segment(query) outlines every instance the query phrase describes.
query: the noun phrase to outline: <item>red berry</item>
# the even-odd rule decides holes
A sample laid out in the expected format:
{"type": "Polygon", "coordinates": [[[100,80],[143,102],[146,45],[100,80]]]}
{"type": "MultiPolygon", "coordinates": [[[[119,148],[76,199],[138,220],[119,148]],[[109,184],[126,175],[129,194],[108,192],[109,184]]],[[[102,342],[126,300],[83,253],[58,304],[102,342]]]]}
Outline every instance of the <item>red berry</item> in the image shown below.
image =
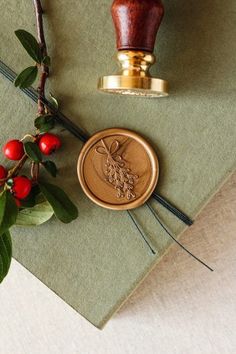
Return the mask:
{"type": "Polygon", "coordinates": [[[16,161],[21,159],[23,157],[24,153],[23,143],[21,141],[17,140],[12,140],[7,142],[3,149],[4,154],[8,159],[16,161]]]}
{"type": "MultiPolygon", "coordinates": [[[[7,177],[7,173],[8,173],[4,166],[0,165],[0,180],[3,179],[5,179],[7,177]]],[[[0,182],[0,186],[1,185],[5,182],[0,182]]]]}
{"type": "Polygon", "coordinates": [[[61,147],[61,141],[59,137],[53,134],[49,133],[44,133],[46,134],[42,135],[40,139],[38,144],[40,149],[42,153],[46,155],[50,155],[61,147]]]}
{"type": "Polygon", "coordinates": [[[29,194],[31,192],[32,184],[31,180],[24,176],[18,176],[14,178],[13,179],[13,185],[11,189],[11,191],[16,199],[25,199],[29,194]]]}

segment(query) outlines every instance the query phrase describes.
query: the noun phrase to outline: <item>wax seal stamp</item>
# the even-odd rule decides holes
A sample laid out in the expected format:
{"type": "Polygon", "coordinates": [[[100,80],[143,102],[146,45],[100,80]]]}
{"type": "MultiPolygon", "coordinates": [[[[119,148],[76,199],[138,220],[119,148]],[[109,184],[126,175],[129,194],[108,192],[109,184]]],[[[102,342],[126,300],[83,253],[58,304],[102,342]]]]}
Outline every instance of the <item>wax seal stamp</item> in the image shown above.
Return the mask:
{"type": "Polygon", "coordinates": [[[104,92],[133,95],[144,97],[162,97],[168,95],[168,85],[167,81],[151,77],[149,70],[150,66],[155,63],[155,57],[153,53],[157,32],[161,23],[164,13],[164,9],[161,0],[114,0],[112,6],[112,16],[116,32],[118,53],[117,56],[121,71],[116,75],[105,76],[100,78],[98,84],[98,88],[104,92]]]}
{"type": "Polygon", "coordinates": [[[159,172],[159,166],[157,157],[151,146],[139,135],[129,130],[117,128],[107,129],[97,133],[90,138],[84,146],[81,151],[78,162],[78,175],[82,188],[85,193],[92,201],[101,206],[109,209],[118,210],[126,210],[135,208],[143,204],[149,199],[155,188],[158,180],[159,172]]]}

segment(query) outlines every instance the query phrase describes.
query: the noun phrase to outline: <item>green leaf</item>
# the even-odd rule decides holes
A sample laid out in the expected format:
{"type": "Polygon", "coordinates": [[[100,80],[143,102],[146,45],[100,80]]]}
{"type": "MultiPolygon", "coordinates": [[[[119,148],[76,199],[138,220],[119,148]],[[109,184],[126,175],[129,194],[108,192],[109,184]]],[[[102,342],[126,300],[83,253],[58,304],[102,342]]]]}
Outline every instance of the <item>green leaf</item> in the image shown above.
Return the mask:
{"type": "Polygon", "coordinates": [[[42,164],[47,171],[48,172],[50,173],[52,177],[56,177],[58,170],[54,162],[52,161],[46,161],[42,163],[42,164]]]}
{"type": "Polygon", "coordinates": [[[0,236],[0,283],[1,283],[8,273],[10,267],[12,256],[12,246],[11,237],[9,232],[8,230],[0,236]]]}
{"type": "Polygon", "coordinates": [[[40,150],[37,144],[33,142],[28,142],[24,143],[24,150],[28,157],[33,161],[37,163],[38,163],[42,161],[42,155],[40,150]]]}
{"type": "Polygon", "coordinates": [[[23,226],[35,226],[40,225],[46,222],[52,217],[54,213],[53,209],[47,200],[43,202],[35,205],[34,207],[25,209],[19,211],[16,222],[16,225],[23,226]]]}
{"type": "Polygon", "coordinates": [[[78,212],[77,208],[68,197],[63,190],[55,185],[47,183],[40,183],[39,186],[42,193],[51,205],[57,218],[64,223],[69,223],[78,217],[78,212]]]}
{"type": "Polygon", "coordinates": [[[36,79],[38,72],[38,68],[35,66],[30,66],[21,72],[16,78],[14,82],[15,87],[19,87],[18,86],[22,89],[29,87],[33,84],[36,79]]]}
{"type": "Polygon", "coordinates": [[[54,128],[55,122],[54,117],[51,115],[44,115],[36,118],[34,124],[37,129],[42,133],[48,132],[50,130],[54,128]]]}
{"type": "Polygon", "coordinates": [[[43,64],[47,66],[50,66],[51,64],[51,58],[49,56],[45,56],[42,61],[43,64]]]}
{"type": "Polygon", "coordinates": [[[40,64],[42,60],[42,57],[40,47],[37,41],[33,35],[26,31],[21,29],[16,31],[15,32],[15,33],[17,37],[27,52],[34,61],[40,64]]]}
{"type": "Polygon", "coordinates": [[[20,210],[23,209],[28,208],[32,208],[37,204],[39,204],[45,202],[46,200],[42,193],[41,193],[40,189],[38,185],[33,185],[33,186],[30,193],[28,197],[20,201],[20,210]]]}
{"type": "Polygon", "coordinates": [[[34,207],[36,203],[35,198],[35,196],[30,194],[27,198],[26,198],[20,201],[20,208],[30,208],[34,207]]]}
{"type": "Polygon", "coordinates": [[[0,196],[0,235],[1,235],[9,229],[15,223],[17,216],[18,212],[18,208],[15,202],[14,198],[10,192],[11,191],[3,191],[3,192],[0,196]]]}

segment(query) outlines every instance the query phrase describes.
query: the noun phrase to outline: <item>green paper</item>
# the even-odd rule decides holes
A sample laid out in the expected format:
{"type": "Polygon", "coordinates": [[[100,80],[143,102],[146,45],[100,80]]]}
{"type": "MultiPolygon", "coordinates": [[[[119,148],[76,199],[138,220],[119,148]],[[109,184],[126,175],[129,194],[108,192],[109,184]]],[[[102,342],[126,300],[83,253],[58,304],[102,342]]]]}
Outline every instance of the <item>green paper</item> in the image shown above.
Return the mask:
{"type": "MultiPolygon", "coordinates": [[[[152,70],[153,75],[170,81],[170,97],[153,100],[102,94],[96,90],[98,76],[114,74],[118,67],[112,55],[116,53],[114,32],[110,13],[111,0],[90,1],[53,1],[45,1],[45,15],[44,20],[52,73],[50,77],[48,89],[60,102],[60,108],[75,122],[91,134],[101,129],[118,126],[135,130],[147,138],[156,150],[159,157],[161,172],[157,190],[191,217],[196,215],[235,167],[236,145],[235,105],[236,77],[235,57],[236,53],[236,2],[229,0],[222,5],[222,1],[164,1],[166,13],[160,29],[156,46],[157,63],[152,70]]],[[[150,242],[158,252],[154,257],[143,241],[126,212],[118,212],[102,209],[87,199],[79,185],[76,169],[78,157],[82,144],[69,133],[60,128],[64,147],[54,156],[60,172],[55,184],[62,186],[79,208],[79,218],[66,226],[53,218],[47,223],[35,228],[12,228],[13,249],[14,257],[70,305],[100,329],[133,291],[166,251],[171,241],[153,219],[146,207],[142,207],[134,212],[149,237],[150,242]]],[[[18,73],[32,63],[14,34],[15,29],[23,28],[35,35],[35,20],[32,2],[9,0],[2,3],[0,58],[18,73]]],[[[0,77],[0,104],[1,130],[1,146],[10,138],[20,138],[33,129],[36,107],[25,95],[4,79],[0,77]]],[[[177,236],[183,231],[184,225],[154,201],[151,202],[162,219],[177,236]]]]}

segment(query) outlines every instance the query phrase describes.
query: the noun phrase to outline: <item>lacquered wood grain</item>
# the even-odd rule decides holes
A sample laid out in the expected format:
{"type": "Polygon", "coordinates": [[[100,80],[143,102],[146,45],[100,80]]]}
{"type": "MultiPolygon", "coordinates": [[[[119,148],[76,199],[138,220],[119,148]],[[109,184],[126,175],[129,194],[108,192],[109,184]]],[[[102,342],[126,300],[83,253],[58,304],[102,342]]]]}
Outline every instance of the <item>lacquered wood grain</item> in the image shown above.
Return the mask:
{"type": "Polygon", "coordinates": [[[112,15],[115,27],[117,39],[117,50],[142,50],[150,52],[153,52],[157,32],[162,20],[164,13],[164,8],[160,0],[114,0],[112,7],[112,15]]]}

